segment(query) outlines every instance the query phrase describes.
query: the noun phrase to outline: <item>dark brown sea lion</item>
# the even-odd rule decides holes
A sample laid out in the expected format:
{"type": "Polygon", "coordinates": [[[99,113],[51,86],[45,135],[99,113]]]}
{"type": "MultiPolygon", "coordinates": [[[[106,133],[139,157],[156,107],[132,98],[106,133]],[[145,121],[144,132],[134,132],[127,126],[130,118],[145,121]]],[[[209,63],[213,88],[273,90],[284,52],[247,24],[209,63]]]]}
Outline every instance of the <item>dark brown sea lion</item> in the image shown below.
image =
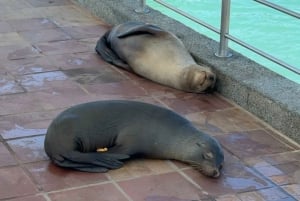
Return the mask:
{"type": "Polygon", "coordinates": [[[58,166],[70,168],[77,170],[91,172],[105,172],[109,169],[113,169],[120,168],[123,164],[123,160],[138,156],[162,159],[172,159],[184,162],[190,164],[205,175],[218,178],[224,158],[223,152],[218,142],[213,138],[197,129],[186,119],[171,110],[150,104],[140,102],[120,100],[112,101],[101,101],[82,104],[72,107],[64,111],[55,118],[48,129],[45,140],[45,150],[50,159],[58,166]],[[99,148],[103,148],[100,153],[95,151],[99,148]]]}
{"type": "Polygon", "coordinates": [[[98,54],[106,61],[117,66],[136,73],[155,82],[188,92],[200,93],[205,91],[214,87],[216,76],[211,69],[205,66],[197,64],[184,46],[181,40],[171,33],[151,24],[147,24],[140,22],[128,22],[114,27],[110,30],[99,40],[95,49],[98,54]]]}

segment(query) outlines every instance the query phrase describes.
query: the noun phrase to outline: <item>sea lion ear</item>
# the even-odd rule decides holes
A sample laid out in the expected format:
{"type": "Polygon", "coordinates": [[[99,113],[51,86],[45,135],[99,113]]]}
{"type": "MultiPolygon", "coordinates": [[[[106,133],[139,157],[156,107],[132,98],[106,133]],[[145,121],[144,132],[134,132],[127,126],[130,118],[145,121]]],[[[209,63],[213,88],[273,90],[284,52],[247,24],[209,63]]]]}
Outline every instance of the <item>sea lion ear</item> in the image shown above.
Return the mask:
{"type": "Polygon", "coordinates": [[[211,153],[213,152],[207,152],[202,154],[203,158],[208,160],[214,158],[213,154],[211,153]]]}

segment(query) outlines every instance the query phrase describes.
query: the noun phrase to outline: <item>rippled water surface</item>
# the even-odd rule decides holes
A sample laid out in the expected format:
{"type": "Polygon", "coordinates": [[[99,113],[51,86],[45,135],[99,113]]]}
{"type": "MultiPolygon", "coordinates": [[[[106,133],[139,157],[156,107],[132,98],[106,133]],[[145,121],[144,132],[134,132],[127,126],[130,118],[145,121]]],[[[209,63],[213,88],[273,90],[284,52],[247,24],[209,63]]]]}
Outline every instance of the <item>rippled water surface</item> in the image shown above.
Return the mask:
{"type": "MultiPolygon", "coordinates": [[[[283,14],[278,11],[274,10],[250,0],[232,0],[231,3],[230,34],[278,58],[295,67],[300,69],[300,20],[283,14]]],[[[168,3],[218,28],[220,27],[220,20],[221,0],[164,0],[168,3]]],[[[300,76],[283,68],[244,48],[230,41],[229,46],[239,52],[272,70],[300,84],[300,76]]],[[[214,40],[219,41],[219,36],[213,32],[163,7],[152,0],[148,0],[147,2],[149,6],[166,14],[178,20],[199,32],[206,35],[214,40]]],[[[270,2],[276,3],[282,6],[297,12],[300,12],[300,0],[270,0],[270,2]]]]}

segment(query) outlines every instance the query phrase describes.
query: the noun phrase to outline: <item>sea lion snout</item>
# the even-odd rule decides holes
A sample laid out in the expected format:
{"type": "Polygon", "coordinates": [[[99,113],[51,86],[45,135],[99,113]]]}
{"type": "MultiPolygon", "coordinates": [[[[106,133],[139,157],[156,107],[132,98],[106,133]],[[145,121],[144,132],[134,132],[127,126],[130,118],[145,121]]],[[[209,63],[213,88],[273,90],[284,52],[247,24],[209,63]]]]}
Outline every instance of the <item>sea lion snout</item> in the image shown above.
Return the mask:
{"type": "Polygon", "coordinates": [[[203,139],[196,143],[196,146],[192,147],[193,151],[191,152],[192,154],[187,162],[191,164],[195,169],[199,171],[205,175],[209,177],[218,178],[221,174],[221,170],[223,166],[224,160],[224,154],[219,143],[213,138],[206,136],[208,138],[204,139],[203,139]]]}
{"type": "MultiPolygon", "coordinates": [[[[205,167],[203,167],[199,168],[200,173],[201,172],[205,175],[209,177],[216,178],[220,177],[222,168],[222,166],[215,166],[212,164],[206,164],[205,167]]],[[[198,169],[197,166],[196,169],[198,169]]]]}
{"type": "Polygon", "coordinates": [[[208,80],[214,83],[216,79],[216,75],[214,73],[210,72],[206,72],[206,76],[208,80]]]}
{"type": "Polygon", "coordinates": [[[217,178],[220,177],[221,173],[221,171],[223,168],[223,164],[222,162],[219,166],[219,167],[216,168],[213,172],[212,176],[213,178],[217,178]]]}
{"type": "Polygon", "coordinates": [[[216,75],[215,73],[211,71],[211,69],[207,67],[203,67],[199,65],[192,65],[189,67],[184,69],[182,74],[183,76],[182,83],[182,88],[186,91],[197,93],[209,92],[212,88],[213,90],[216,80],[216,75]]]}

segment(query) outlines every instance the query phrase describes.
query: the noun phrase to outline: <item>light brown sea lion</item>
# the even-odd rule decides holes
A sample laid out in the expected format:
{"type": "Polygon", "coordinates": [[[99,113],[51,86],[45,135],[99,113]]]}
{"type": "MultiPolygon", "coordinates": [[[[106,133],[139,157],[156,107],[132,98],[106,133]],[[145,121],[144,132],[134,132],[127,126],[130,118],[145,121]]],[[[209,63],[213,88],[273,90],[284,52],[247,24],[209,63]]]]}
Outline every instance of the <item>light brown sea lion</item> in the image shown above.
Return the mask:
{"type": "Polygon", "coordinates": [[[198,65],[183,45],[182,41],[173,34],[154,25],[140,22],[128,22],[114,27],[110,30],[99,40],[95,49],[98,54],[106,61],[117,66],[136,73],[155,82],[188,92],[201,93],[209,89],[213,88],[216,80],[216,76],[208,66],[198,65]]]}

